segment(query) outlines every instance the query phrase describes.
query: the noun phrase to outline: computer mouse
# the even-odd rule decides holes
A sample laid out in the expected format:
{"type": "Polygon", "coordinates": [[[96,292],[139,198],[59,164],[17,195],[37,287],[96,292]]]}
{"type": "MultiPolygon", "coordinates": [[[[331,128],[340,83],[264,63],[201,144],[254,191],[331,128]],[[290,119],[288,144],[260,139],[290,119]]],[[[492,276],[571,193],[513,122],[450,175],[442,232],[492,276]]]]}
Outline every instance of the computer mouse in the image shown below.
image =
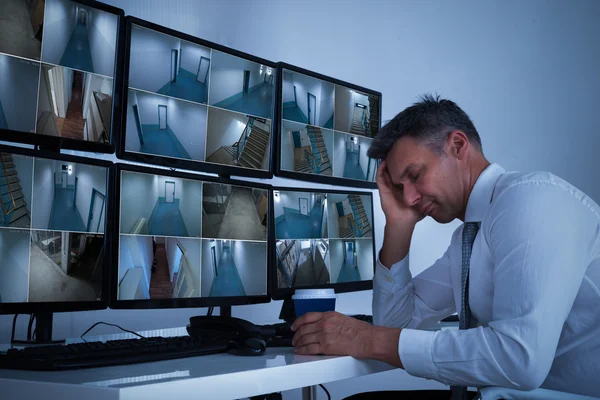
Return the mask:
{"type": "Polygon", "coordinates": [[[228,345],[228,352],[235,355],[242,356],[259,356],[265,353],[266,347],[266,342],[260,338],[252,337],[247,338],[240,338],[230,341],[228,345]]]}

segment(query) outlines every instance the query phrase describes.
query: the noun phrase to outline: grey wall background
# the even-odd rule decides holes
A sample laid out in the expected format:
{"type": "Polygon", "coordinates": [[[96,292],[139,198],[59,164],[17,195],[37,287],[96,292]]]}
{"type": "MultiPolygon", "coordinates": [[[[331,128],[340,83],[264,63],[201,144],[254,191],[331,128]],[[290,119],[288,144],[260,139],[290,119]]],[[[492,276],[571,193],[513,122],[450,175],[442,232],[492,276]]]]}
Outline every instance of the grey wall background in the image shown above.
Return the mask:
{"type": "MultiPolygon", "coordinates": [[[[104,0],[129,14],[274,61],[283,61],[382,92],[384,122],[415,101],[420,94],[433,92],[456,101],[472,118],[482,137],[485,152],[489,159],[511,170],[548,170],[569,181],[600,203],[600,172],[596,155],[600,146],[600,133],[595,117],[600,107],[600,47],[596,44],[600,33],[600,2],[593,0],[564,1],[560,0],[509,0],[501,2],[464,0],[449,2],[437,0],[375,1],[259,0],[251,1],[183,0],[168,2],[157,0],[104,0]]],[[[137,330],[184,326],[189,316],[206,313],[204,309],[176,310],[103,311],[55,314],[54,335],[60,337],[79,335],[96,321],[106,321],[137,330]]],[[[412,273],[418,273],[443,253],[458,222],[440,225],[428,218],[417,225],[411,250],[412,273]]],[[[391,371],[357,379],[326,384],[334,399],[360,391],[435,386],[432,382],[410,377],[403,371],[391,371]]],[[[232,314],[259,323],[277,318],[282,302],[274,301],[269,304],[235,307],[232,314]]],[[[351,313],[370,313],[371,291],[338,295],[337,311],[351,313]]],[[[381,248],[384,224],[378,196],[374,191],[376,249],[381,248]]],[[[0,316],[0,336],[6,343],[10,334],[11,316],[0,316]]],[[[294,181],[277,178],[268,183],[283,186],[296,186],[294,181]]],[[[286,400],[300,399],[300,390],[283,393],[286,400]]],[[[27,325],[22,317],[17,335],[25,335],[27,325]]],[[[96,327],[95,334],[114,332],[110,327],[96,327]]]]}

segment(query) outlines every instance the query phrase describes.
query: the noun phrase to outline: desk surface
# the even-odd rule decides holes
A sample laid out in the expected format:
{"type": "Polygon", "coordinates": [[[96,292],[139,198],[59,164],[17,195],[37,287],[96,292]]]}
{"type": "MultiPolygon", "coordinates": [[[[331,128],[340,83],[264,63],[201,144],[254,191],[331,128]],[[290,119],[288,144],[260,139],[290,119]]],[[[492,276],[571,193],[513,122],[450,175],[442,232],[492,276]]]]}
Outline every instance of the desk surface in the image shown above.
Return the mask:
{"type": "MultiPolygon", "coordinates": [[[[86,400],[105,399],[162,399],[168,398],[189,399],[209,398],[214,399],[237,399],[262,394],[288,390],[391,370],[396,368],[383,362],[368,360],[358,360],[352,357],[318,356],[304,356],[295,354],[293,348],[268,348],[264,355],[257,357],[242,357],[229,354],[219,354],[139,364],[55,372],[47,372],[12,370],[0,370],[0,387],[3,394],[8,394],[8,399],[35,398],[82,398],[86,400]]],[[[145,332],[145,336],[173,336],[186,334],[184,327],[164,330],[145,332]]],[[[110,340],[134,337],[128,334],[96,336],[87,340],[110,340]]]]}

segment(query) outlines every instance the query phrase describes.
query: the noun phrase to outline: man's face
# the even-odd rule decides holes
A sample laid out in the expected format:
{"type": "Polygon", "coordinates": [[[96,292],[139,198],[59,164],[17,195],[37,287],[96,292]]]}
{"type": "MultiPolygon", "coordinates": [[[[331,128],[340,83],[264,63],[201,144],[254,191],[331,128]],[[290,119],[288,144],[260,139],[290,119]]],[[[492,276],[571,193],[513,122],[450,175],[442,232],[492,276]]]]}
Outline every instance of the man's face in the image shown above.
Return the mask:
{"type": "Polygon", "coordinates": [[[423,215],[430,216],[439,223],[447,223],[452,221],[464,212],[464,205],[463,184],[461,178],[461,164],[448,148],[444,147],[444,154],[438,154],[425,145],[410,137],[403,137],[396,142],[386,158],[387,168],[394,186],[402,191],[405,204],[414,208],[423,215]]]}

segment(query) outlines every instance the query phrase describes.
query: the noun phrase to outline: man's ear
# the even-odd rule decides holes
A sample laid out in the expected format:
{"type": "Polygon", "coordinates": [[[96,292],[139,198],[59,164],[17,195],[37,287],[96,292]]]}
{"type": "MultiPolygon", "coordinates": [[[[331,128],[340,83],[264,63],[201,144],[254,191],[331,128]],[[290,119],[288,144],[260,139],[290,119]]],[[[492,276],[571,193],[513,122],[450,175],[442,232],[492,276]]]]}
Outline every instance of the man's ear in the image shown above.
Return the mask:
{"type": "Polygon", "coordinates": [[[464,160],[468,152],[470,145],[469,141],[465,133],[459,130],[454,130],[448,135],[447,142],[447,147],[449,155],[455,157],[460,160],[464,160]]]}

